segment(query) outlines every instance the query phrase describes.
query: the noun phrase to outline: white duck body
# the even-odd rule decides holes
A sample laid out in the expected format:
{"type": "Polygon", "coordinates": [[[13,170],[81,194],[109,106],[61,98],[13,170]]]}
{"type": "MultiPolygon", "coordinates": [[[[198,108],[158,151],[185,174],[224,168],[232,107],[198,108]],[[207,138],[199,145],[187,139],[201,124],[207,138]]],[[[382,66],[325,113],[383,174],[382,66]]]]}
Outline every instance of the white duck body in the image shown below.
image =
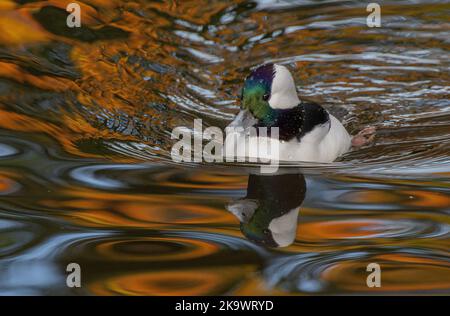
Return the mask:
{"type": "MultiPolygon", "coordinates": [[[[308,162],[329,163],[334,161],[340,156],[348,152],[351,147],[351,137],[339,120],[329,114],[330,121],[324,124],[316,126],[313,130],[304,135],[300,140],[294,138],[288,141],[278,140],[274,138],[266,137],[251,137],[246,130],[230,133],[225,142],[225,153],[231,153],[227,157],[244,157],[241,153],[245,153],[248,162],[252,158],[265,160],[278,161],[299,161],[308,162]],[[270,148],[278,148],[278,153],[271,153],[270,148]],[[232,149],[236,145],[234,153],[232,149]]],[[[235,126],[232,122],[229,127],[235,126]]]]}

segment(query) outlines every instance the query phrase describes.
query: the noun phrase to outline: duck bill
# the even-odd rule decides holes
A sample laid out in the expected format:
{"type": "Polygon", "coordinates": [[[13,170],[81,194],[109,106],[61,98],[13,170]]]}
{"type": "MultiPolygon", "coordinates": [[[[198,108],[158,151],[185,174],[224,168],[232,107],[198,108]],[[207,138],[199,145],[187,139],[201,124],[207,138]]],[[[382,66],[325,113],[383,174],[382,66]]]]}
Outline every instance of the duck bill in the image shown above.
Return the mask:
{"type": "Polygon", "coordinates": [[[258,119],[253,116],[250,112],[250,111],[246,109],[242,109],[235,118],[229,125],[229,127],[242,127],[246,129],[255,125],[258,121],[258,119]]]}

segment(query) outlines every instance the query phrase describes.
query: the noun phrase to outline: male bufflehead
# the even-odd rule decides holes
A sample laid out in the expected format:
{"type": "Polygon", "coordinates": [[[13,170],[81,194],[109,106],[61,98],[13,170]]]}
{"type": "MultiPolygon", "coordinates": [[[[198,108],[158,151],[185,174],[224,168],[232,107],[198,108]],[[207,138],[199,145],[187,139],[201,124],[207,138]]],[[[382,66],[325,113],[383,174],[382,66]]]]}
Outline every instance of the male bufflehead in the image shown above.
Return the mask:
{"type": "MultiPolygon", "coordinates": [[[[339,120],[327,112],[323,107],[316,103],[299,99],[293,77],[285,66],[270,63],[258,67],[252,71],[245,81],[241,97],[241,110],[234,120],[228,127],[234,128],[239,127],[243,128],[238,140],[233,146],[244,146],[249,143],[242,140],[254,137],[265,137],[258,135],[251,135],[246,131],[251,127],[268,127],[278,127],[279,131],[278,139],[273,139],[267,133],[267,142],[276,141],[278,148],[277,160],[286,161],[301,161],[329,163],[349,151],[352,145],[360,147],[373,139],[374,128],[370,128],[362,131],[357,135],[353,139],[339,120]]],[[[246,148],[244,151],[248,157],[259,151],[246,148]]]]}

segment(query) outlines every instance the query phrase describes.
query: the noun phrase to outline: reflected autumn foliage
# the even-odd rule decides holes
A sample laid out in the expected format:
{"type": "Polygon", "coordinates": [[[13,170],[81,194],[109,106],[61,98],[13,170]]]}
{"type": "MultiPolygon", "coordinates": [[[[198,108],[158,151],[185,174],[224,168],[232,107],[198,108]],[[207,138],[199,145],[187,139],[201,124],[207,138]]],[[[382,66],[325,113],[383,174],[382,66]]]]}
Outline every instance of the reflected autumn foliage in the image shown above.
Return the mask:
{"type": "Polygon", "coordinates": [[[250,295],[371,293],[365,285],[365,266],[372,261],[381,263],[383,288],[373,290],[386,293],[447,293],[450,289],[448,257],[449,226],[449,134],[450,118],[448,110],[448,4],[420,1],[383,4],[383,29],[368,29],[365,24],[365,7],[356,2],[349,4],[277,1],[165,1],[81,0],[82,28],[66,28],[66,0],[32,1],[4,0],[0,2],[0,278],[0,294],[193,295],[235,294],[250,295]],[[350,153],[334,165],[290,169],[287,175],[259,177],[249,165],[174,164],[170,159],[171,131],[176,126],[192,127],[193,118],[202,118],[204,126],[225,127],[240,106],[237,98],[242,81],[251,67],[269,60],[285,64],[292,70],[300,93],[323,104],[353,132],[367,125],[376,125],[378,132],[375,145],[350,153]],[[87,286],[76,293],[64,285],[66,262],[76,262],[89,267],[83,277],[87,286]],[[273,220],[288,219],[274,228],[273,220]]]}

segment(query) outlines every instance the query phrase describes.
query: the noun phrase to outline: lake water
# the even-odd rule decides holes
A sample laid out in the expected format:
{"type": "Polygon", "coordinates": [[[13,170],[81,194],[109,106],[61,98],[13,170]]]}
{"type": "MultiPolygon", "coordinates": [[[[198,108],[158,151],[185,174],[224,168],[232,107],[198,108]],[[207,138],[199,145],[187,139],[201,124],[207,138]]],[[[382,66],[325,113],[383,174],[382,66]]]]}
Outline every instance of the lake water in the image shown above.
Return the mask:
{"type": "Polygon", "coordinates": [[[450,51],[450,4],[447,0],[381,1],[381,28],[366,27],[366,1],[191,1],[169,2],[85,0],[81,2],[82,28],[69,29],[66,25],[66,1],[2,1],[0,10],[0,294],[53,295],[280,295],[303,294],[450,294],[450,51]],[[369,125],[378,128],[375,142],[328,165],[300,164],[283,168],[283,175],[258,176],[258,166],[241,164],[175,163],[170,159],[171,132],[177,125],[192,128],[194,118],[202,118],[204,126],[225,127],[239,110],[238,98],[242,82],[253,66],[269,61],[285,64],[294,75],[300,95],[315,100],[340,117],[352,134],[369,125]],[[284,213],[284,208],[296,208],[282,235],[291,241],[278,248],[266,234],[268,221],[284,213]],[[241,224],[230,208],[242,202],[263,205],[254,224],[241,224]],[[66,265],[78,262],[82,271],[82,288],[66,287],[66,265]],[[378,263],[381,268],[381,288],[369,288],[366,284],[368,263],[378,263]]]}

